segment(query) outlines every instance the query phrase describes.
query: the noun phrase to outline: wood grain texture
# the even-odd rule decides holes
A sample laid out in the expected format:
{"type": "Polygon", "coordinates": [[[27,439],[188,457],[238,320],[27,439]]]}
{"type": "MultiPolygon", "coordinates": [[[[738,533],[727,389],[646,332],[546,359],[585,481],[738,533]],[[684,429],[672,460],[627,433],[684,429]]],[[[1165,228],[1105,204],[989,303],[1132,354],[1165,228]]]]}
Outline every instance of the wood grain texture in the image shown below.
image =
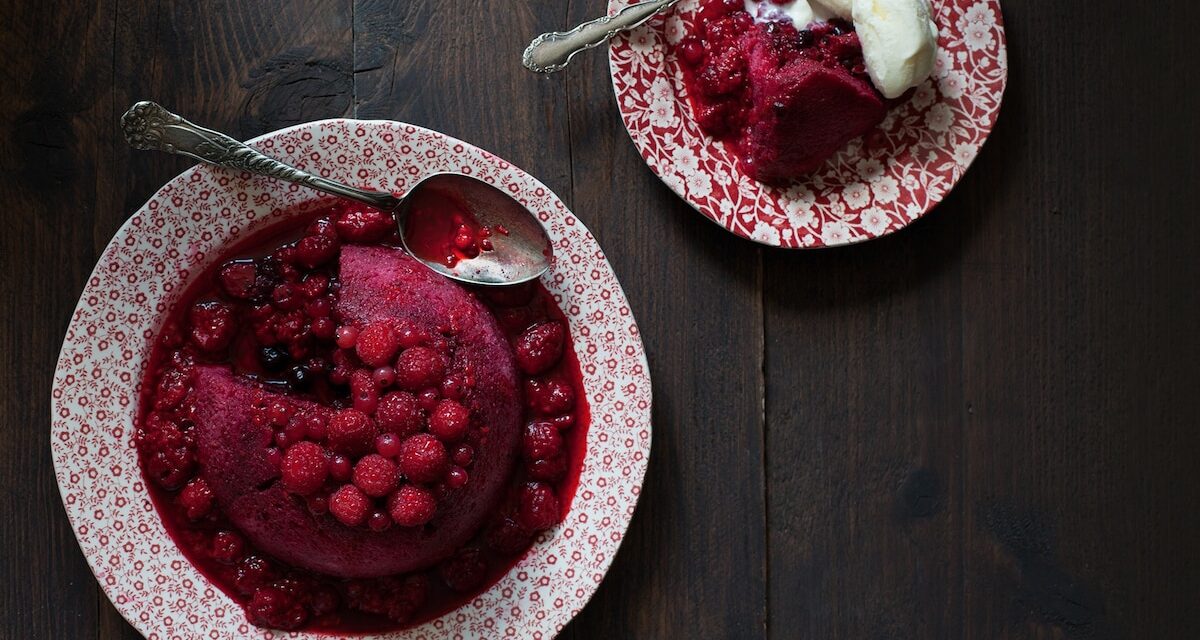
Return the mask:
{"type": "Polygon", "coordinates": [[[0,72],[5,89],[0,104],[0,193],[5,201],[0,245],[0,364],[3,398],[0,408],[0,506],[4,524],[0,526],[0,638],[84,638],[95,634],[99,592],[75,542],[55,484],[48,439],[49,389],[59,347],[79,291],[97,255],[97,237],[117,188],[105,165],[113,150],[110,130],[112,66],[87,64],[89,58],[111,59],[113,2],[98,2],[58,16],[33,3],[0,3],[0,52],[7,61],[0,72]]]}
{"type": "Polygon", "coordinates": [[[963,254],[964,544],[966,637],[1193,638],[1200,623],[1200,485],[1196,481],[1200,369],[1200,301],[1195,288],[1200,269],[1196,253],[1200,210],[1190,189],[1200,178],[1194,147],[1199,141],[1200,80],[1187,60],[1200,15],[1195,3],[1174,3],[1131,24],[1112,11],[1092,12],[1078,29],[1052,33],[1034,26],[1042,20],[1069,19],[1066,6],[1044,13],[1033,3],[1008,3],[1012,80],[997,135],[972,172],[988,180],[964,192],[972,210],[963,254]],[[1079,52],[1069,71],[1046,61],[1057,52],[1079,52]],[[1131,91],[1113,69],[1136,75],[1138,91],[1131,91]]]}
{"type": "Polygon", "coordinates": [[[1192,477],[1200,451],[1200,314],[1197,204],[1200,92],[1191,41],[1200,29],[1200,5],[1172,0],[1134,19],[1116,2],[1004,0],[1012,75],[998,126],[973,169],[936,212],[895,236],[852,248],[802,253],[765,250],[710,225],[658,182],[639,158],[619,121],[603,52],[582,55],[563,74],[542,78],[521,70],[518,55],[531,36],[602,14],[603,0],[537,0],[499,5],[481,0],[346,0],[171,3],[125,0],[48,7],[25,0],[1,0],[0,192],[5,198],[0,239],[0,434],[0,638],[138,638],[105,599],[81,556],[59,502],[45,436],[51,373],[71,309],[98,254],[124,219],[188,161],[126,150],[117,127],[118,116],[135,100],[149,98],[243,139],[306,120],[346,115],[403,120],[444,131],[497,153],[546,182],[594,232],[630,297],[650,359],[655,394],[653,452],[640,506],[607,580],[563,638],[1189,638],[1200,628],[1200,484],[1192,477]]]}
{"type": "Polygon", "coordinates": [[[803,253],[771,252],[765,263],[768,511],[770,554],[770,631],[774,637],[866,638],[955,637],[961,628],[960,490],[961,410],[958,246],[964,209],[960,198],[950,198],[937,213],[901,234],[849,249],[803,253]]]}

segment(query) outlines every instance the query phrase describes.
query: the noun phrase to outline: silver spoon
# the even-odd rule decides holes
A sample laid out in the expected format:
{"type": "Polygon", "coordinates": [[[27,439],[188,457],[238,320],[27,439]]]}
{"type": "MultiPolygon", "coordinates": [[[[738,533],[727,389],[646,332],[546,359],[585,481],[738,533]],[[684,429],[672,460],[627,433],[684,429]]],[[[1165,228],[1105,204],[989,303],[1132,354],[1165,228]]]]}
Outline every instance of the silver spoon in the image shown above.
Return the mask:
{"type": "Polygon", "coordinates": [[[630,6],[611,16],[605,16],[584,23],[566,32],[552,32],[543,34],[534,39],[524,52],[522,60],[525,67],[537,73],[552,73],[563,69],[577,53],[600,45],[621,33],[639,27],[680,0],[648,0],[630,6]]]}
{"type": "MultiPolygon", "coordinates": [[[[427,176],[401,197],[386,193],[360,189],[310,174],[267,156],[224,134],[198,126],[152,102],[143,101],[135,104],[122,116],[122,127],[127,141],[133,148],[160,151],[188,156],[204,162],[235,170],[242,170],[303,185],[327,193],[356,201],[392,214],[396,220],[402,244],[409,253],[436,272],[460,282],[483,285],[511,285],[535,279],[549,268],[552,255],[550,239],[534,214],[503,191],[476,178],[455,173],[440,173],[427,176]],[[432,193],[451,198],[483,228],[499,230],[488,238],[493,248],[482,252],[476,257],[447,264],[443,257],[409,246],[411,204],[416,194],[432,193]]],[[[433,215],[424,210],[421,215],[433,215]]]]}

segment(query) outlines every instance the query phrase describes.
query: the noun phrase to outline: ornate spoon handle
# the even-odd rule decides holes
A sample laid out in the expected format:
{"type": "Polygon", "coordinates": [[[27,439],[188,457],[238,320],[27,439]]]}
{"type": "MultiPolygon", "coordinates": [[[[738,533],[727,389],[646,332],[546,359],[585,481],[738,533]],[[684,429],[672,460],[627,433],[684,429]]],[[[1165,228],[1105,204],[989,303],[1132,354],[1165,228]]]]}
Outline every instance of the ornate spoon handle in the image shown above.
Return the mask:
{"type": "Polygon", "coordinates": [[[155,150],[192,157],[200,161],[231,169],[242,170],[303,185],[320,191],[347,198],[387,211],[395,209],[400,201],[390,194],[359,189],[311,174],[264,155],[256,150],[224,134],[196,125],[153,102],[141,101],[132,106],[122,117],[122,128],[127,141],[134,149],[155,150]]]}
{"type": "Polygon", "coordinates": [[[680,0],[648,0],[630,6],[611,16],[605,16],[582,24],[569,31],[545,33],[534,39],[524,52],[522,60],[525,67],[539,73],[552,73],[563,69],[575,54],[602,44],[621,32],[638,27],[680,0]]]}

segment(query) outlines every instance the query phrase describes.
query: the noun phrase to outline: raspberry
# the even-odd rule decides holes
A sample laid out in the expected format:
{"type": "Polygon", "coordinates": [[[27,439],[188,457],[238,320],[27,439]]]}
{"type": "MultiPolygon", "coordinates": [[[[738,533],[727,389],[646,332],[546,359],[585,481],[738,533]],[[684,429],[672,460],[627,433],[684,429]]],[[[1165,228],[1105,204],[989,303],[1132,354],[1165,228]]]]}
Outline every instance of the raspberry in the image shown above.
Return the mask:
{"type": "Polygon", "coordinates": [[[551,416],[568,412],[574,408],[575,402],[574,388],[559,376],[537,379],[528,379],[525,386],[528,405],[537,416],[551,416]]]}
{"type": "Polygon", "coordinates": [[[202,350],[209,353],[219,352],[228,347],[236,332],[233,309],[229,306],[220,302],[213,301],[196,303],[192,308],[189,315],[192,341],[202,350]]]}
{"type": "Polygon", "coordinates": [[[305,235],[317,235],[335,238],[337,237],[337,232],[333,222],[330,218],[324,217],[312,222],[305,230],[305,235]]]}
{"type": "Polygon", "coordinates": [[[381,321],[369,324],[359,332],[355,347],[357,355],[364,364],[371,367],[380,367],[389,364],[400,348],[399,337],[389,323],[381,321]]]}
{"type": "Polygon", "coordinates": [[[415,396],[407,392],[400,391],[387,394],[379,401],[375,416],[380,429],[384,431],[394,433],[402,437],[420,431],[423,426],[424,418],[415,396]]]}
{"type": "Polygon", "coordinates": [[[560,433],[571,428],[575,423],[576,416],[572,413],[567,413],[553,418],[550,422],[557,427],[560,433]]]}
{"type": "Polygon", "coordinates": [[[423,607],[428,597],[429,581],[424,574],[417,573],[408,575],[402,578],[389,576],[369,581],[352,581],[346,585],[345,590],[348,607],[367,613],[385,616],[393,621],[401,623],[405,622],[418,610],[423,607]]]}
{"type": "Polygon", "coordinates": [[[328,434],[328,444],[334,451],[352,456],[362,455],[370,451],[373,447],[377,431],[376,426],[369,416],[357,409],[341,409],[329,421],[327,428],[328,434]]]}
{"type": "Polygon", "coordinates": [[[439,481],[448,469],[448,455],[443,443],[433,436],[425,433],[419,433],[408,438],[402,443],[399,461],[401,471],[411,482],[420,483],[429,483],[439,481]]]}
{"type": "Polygon", "coordinates": [[[487,563],[480,550],[476,548],[463,548],[439,566],[439,573],[443,580],[451,589],[461,592],[470,591],[479,586],[486,576],[487,572],[487,563]]]}
{"type": "Polygon", "coordinates": [[[371,209],[351,210],[340,215],[335,223],[337,231],[343,240],[350,242],[367,243],[378,241],[394,230],[395,223],[391,216],[380,211],[371,209]]]}
{"type": "Polygon", "coordinates": [[[363,523],[367,516],[371,506],[370,499],[356,486],[347,484],[336,490],[329,498],[329,511],[338,521],[347,526],[357,526],[363,523]]]}
{"type": "Polygon", "coordinates": [[[271,293],[271,303],[278,309],[284,311],[291,311],[299,309],[303,304],[303,299],[295,287],[287,283],[276,285],[271,293]]]}
{"type": "Polygon", "coordinates": [[[314,268],[328,262],[336,256],[339,248],[337,238],[321,235],[312,235],[304,237],[297,242],[295,254],[297,261],[308,268],[314,268]]]}
{"type": "Polygon", "coordinates": [[[534,532],[545,530],[551,528],[558,522],[560,515],[560,507],[558,499],[553,490],[549,485],[539,482],[530,482],[522,489],[516,521],[525,529],[534,532]]]}
{"type": "Polygon", "coordinates": [[[217,277],[219,287],[229,297],[240,300],[250,300],[263,294],[263,288],[259,286],[258,269],[254,261],[244,261],[240,260],[229,262],[222,266],[217,277]]]}
{"type": "Polygon", "coordinates": [[[235,585],[242,594],[250,594],[259,586],[273,579],[275,572],[269,561],[259,556],[253,555],[244,558],[238,566],[235,573],[235,585]]]}
{"type": "Polygon", "coordinates": [[[398,385],[402,388],[411,391],[416,391],[439,384],[444,374],[445,365],[442,356],[430,348],[417,346],[404,350],[397,360],[395,368],[398,385]]]}
{"type": "Polygon", "coordinates": [[[306,305],[306,313],[312,317],[328,317],[332,309],[332,299],[323,296],[327,291],[329,283],[329,277],[321,273],[309,273],[296,287],[302,297],[310,301],[306,305]],[[307,305],[317,304],[310,312],[307,305]]]}
{"type": "Polygon", "coordinates": [[[547,482],[557,482],[565,476],[568,464],[566,455],[561,453],[549,458],[530,461],[526,462],[526,471],[531,479],[547,482]]]}
{"type": "Polygon", "coordinates": [[[308,431],[307,420],[309,416],[314,414],[298,414],[290,419],[283,431],[290,443],[296,443],[305,439],[308,431]]]}
{"type": "Polygon", "coordinates": [[[539,375],[548,371],[557,364],[563,355],[565,340],[565,330],[563,324],[557,321],[548,321],[529,327],[515,340],[514,349],[517,364],[521,371],[528,375],[539,375]]]}
{"type": "Polygon", "coordinates": [[[523,438],[523,453],[527,460],[533,461],[549,459],[561,453],[563,449],[563,440],[557,429],[552,423],[544,421],[535,421],[527,424],[523,438]]]}
{"type": "Polygon", "coordinates": [[[385,496],[395,489],[399,479],[396,464],[390,460],[378,454],[370,454],[360,459],[354,467],[352,479],[354,484],[368,496],[377,497],[385,496]]]}
{"type": "Polygon", "coordinates": [[[222,530],[216,533],[212,541],[211,554],[214,559],[223,564],[232,564],[241,558],[244,550],[244,542],[240,535],[234,532],[222,530]]]}
{"type": "Polygon", "coordinates": [[[281,467],[281,481],[284,488],[289,492],[301,495],[308,495],[318,490],[325,482],[328,472],[324,449],[318,444],[307,441],[300,441],[287,449],[281,467]]]}
{"type": "Polygon", "coordinates": [[[437,502],[432,493],[422,488],[410,484],[403,486],[389,497],[387,504],[391,517],[396,524],[403,527],[412,527],[424,525],[432,519],[437,509],[437,502]]]}
{"type": "Polygon", "coordinates": [[[334,337],[335,333],[335,326],[332,320],[327,317],[320,317],[312,320],[310,324],[310,329],[313,335],[318,338],[323,340],[327,340],[334,337]]]}
{"type": "Polygon", "coordinates": [[[281,398],[275,398],[266,405],[266,414],[271,424],[277,427],[285,426],[289,422],[295,411],[294,407],[287,401],[281,398]]]}
{"type": "Polygon", "coordinates": [[[301,626],[308,620],[308,613],[296,596],[274,586],[268,586],[255,589],[252,597],[246,608],[247,617],[250,622],[258,626],[267,627],[284,630],[292,630],[301,626]]]}
{"type": "Polygon", "coordinates": [[[441,400],[431,414],[429,420],[429,431],[436,437],[446,443],[452,443],[461,440],[466,434],[469,425],[470,413],[468,409],[454,400],[441,400]]]}
{"type": "Polygon", "coordinates": [[[527,547],[532,540],[531,534],[522,527],[511,517],[507,517],[493,524],[485,534],[485,541],[489,548],[506,555],[515,555],[527,547]]]}
{"type": "Polygon", "coordinates": [[[302,435],[297,435],[296,440],[306,438],[317,441],[325,440],[327,434],[327,420],[321,413],[311,412],[296,415],[289,424],[289,430],[293,425],[297,425],[297,432],[302,435]]]}
{"type": "Polygon", "coordinates": [[[421,345],[428,337],[427,333],[415,323],[409,320],[398,320],[395,326],[395,330],[398,337],[401,348],[406,349],[421,345]]]}
{"type": "Polygon", "coordinates": [[[179,502],[185,508],[187,517],[192,520],[199,520],[208,514],[212,509],[214,498],[212,490],[203,478],[195,478],[187,484],[179,494],[179,502]]]}
{"type": "Polygon", "coordinates": [[[180,488],[190,478],[195,467],[195,456],[190,439],[174,422],[157,412],[152,412],[138,432],[137,437],[138,446],[143,451],[146,474],[164,489],[173,490],[180,488]]]}
{"type": "Polygon", "coordinates": [[[175,408],[179,405],[191,390],[190,377],[187,372],[176,369],[171,369],[163,373],[158,384],[154,404],[156,409],[162,410],[175,408]]]}

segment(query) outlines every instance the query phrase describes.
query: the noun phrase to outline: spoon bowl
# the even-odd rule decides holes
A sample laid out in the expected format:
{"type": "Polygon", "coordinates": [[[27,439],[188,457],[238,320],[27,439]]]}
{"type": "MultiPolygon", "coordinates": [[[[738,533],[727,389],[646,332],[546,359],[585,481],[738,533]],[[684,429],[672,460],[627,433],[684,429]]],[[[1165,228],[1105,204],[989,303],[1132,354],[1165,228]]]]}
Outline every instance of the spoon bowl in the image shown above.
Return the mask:
{"type": "Polygon", "coordinates": [[[400,229],[400,238],[406,251],[438,273],[461,282],[480,285],[505,285],[521,283],[537,278],[549,268],[552,255],[551,241],[543,227],[528,209],[495,186],[470,176],[453,173],[437,173],[424,178],[402,198],[394,214],[400,229]],[[472,232],[481,240],[487,240],[490,250],[480,250],[472,257],[454,249],[453,241],[460,230],[472,232]]]}
{"type": "Polygon", "coordinates": [[[410,254],[437,273],[467,284],[497,286],[517,284],[535,279],[548,270],[553,257],[550,238],[533,213],[500,189],[471,176],[449,173],[433,174],[422,180],[403,196],[362,189],[313,175],[268,156],[224,134],[196,125],[153,102],[144,101],[135,104],[122,116],[122,129],[129,144],[135,148],[161,151],[188,156],[207,163],[284,180],[371,206],[393,215],[397,223],[402,244],[410,254]]]}

